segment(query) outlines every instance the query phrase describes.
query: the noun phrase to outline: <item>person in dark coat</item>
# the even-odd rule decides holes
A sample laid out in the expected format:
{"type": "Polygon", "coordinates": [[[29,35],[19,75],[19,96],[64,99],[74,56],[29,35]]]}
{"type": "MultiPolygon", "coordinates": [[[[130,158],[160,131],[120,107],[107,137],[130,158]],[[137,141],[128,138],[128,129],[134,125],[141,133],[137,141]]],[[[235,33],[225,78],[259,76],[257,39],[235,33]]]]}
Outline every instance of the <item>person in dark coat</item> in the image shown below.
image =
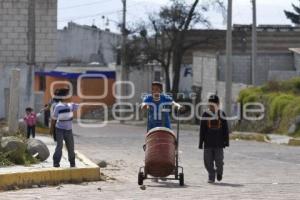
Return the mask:
{"type": "Polygon", "coordinates": [[[216,176],[218,181],[221,181],[223,176],[224,154],[223,148],[229,147],[229,132],[228,125],[225,114],[219,107],[220,102],[218,95],[212,95],[209,99],[209,109],[203,113],[202,117],[200,121],[200,132],[199,149],[204,149],[204,163],[205,167],[208,172],[208,183],[214,183],[216,176]]]}

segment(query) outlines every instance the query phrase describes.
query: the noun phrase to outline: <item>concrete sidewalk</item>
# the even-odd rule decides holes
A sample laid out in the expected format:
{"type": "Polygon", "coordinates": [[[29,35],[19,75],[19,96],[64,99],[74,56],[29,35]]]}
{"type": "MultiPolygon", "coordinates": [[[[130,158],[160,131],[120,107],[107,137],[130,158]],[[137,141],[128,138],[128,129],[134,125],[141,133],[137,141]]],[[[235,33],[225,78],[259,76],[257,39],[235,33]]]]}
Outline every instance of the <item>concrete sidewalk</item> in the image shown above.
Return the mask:
{"type": "Polygon", "coordinates": [[[55,150],[55,143],[52,138],[44,136],[38,136],[35,138],[44,142],[47,146],[49,148],[50,154],[49,158],[45,161],[38,164],[27,166],[20,166],[18,165],[0,168],[0,189],[9,189],[26,187],[30,187],[33,185],[48,185],[69,182],[96,181],[100,180],[100,170],[98,166],[92,162],[77,150],[76,155],[76,168],[71,169],[68,160],[68,156],[67,151],[63,148],[63,155],[61,161],[61,168],[53,168],[53,164],[52,157],[55,150]]]}

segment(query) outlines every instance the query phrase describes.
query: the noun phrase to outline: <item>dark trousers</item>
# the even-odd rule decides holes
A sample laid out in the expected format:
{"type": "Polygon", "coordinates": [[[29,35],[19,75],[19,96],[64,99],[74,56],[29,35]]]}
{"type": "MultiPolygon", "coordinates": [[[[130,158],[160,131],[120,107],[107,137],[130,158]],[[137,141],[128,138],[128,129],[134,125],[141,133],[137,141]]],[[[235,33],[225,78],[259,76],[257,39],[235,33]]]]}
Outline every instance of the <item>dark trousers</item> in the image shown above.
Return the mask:
{"type": "Polygon", "coordinates": [[[35,137],[35,126],[27,126],[27,139],[31,138],[30,137],[31,134],[34,139],[35,137]]]}
{"type": "Polygon", "coordinates": [[[205,167],[208,172],[209,176],[209,179],[214,181],[215,179],[216,173],[219,175],[223,175],[224,156],[223,148],[208,148],[204,149],[204,163],[205,167]]]}
{"type": "Polygon", "coordinates": [[[47,127],[49,127],[50,113],[51,112],[46,110],[44,113],[44,125],[47,127]]]}
{"type": "Polygon", "coordinates": [[[72,130],[67,130],[56,128],[55,135],[56,133],[56,140],[57,144],[53,158],[54,166],[58,167],[61,160],[62,154],[63,145],[63,141],[65,141],[66,146],[68,153],[68,159],[70,163],[70,166],[73,167],[75,166],[75,159],[74,144],[74,140],[72,130]]]}

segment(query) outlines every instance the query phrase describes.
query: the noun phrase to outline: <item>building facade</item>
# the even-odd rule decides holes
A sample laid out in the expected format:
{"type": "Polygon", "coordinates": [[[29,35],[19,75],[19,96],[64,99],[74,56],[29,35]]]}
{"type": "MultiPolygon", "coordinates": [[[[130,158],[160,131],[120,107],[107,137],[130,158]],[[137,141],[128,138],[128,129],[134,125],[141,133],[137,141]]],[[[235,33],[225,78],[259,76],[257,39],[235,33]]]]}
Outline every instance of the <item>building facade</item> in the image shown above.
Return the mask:
{"type": "Polygon", "coordinates": [[[21,71],[21,81],[20,106],[20,116],[27,106],[34,106],[34,98],[33,89],[34,68],[38,70],[48,67],[52,67],[56,65],[57,57],[57,52],[56,48],[57,44],[57,0],[1,0],[0,5],[0,88],[0,118],[7,117],[7,107],[9,99],[9,86],[11,71],[12,68],[19,68],[21,71]],[[30,68],[30,64],[35,67],[30,68]]]}
{"type": "MultiPolygon", "coordinates": [[[[235,25],[233,31],[233,70],[232,74],[233,80],[233,93],[232,100],[236,101],[239,91],[244,88],[250,85],[261,85],[271,80],[285,80],[299,75],[299,49],[296,48],[300,46],[300,28],[289,26],[274,26],[266,25],[258,27],[257,48],[257,61],[254,76],[254,84],[251,80],[251,62],[252,58],[251,51],[251,26],[235,25]]],[[[199,30],[190,32],[188,42],[196,41],[197,36],[199,41],[203,41],[191,49],[185,56],[185,63],[192,63],[193,72],[192,85],[202,88],[202,92],[201,96],[204,101],[211,93],[218,93],[221,97],[225,97],[225,80],[226,58],[226,30],[199,30]],[[195,35],[198,31],[198,36],[195,35]]]]}
{"type": "Polygon", "coordinates": [[[61,63],[82,63],[86,64],[94,62],[107,66],[113,63],[117,63],[117,50],[120,46],[121,40],[121,35],[111,32],[107,30],[102,30],[94,26],[80,25],[70,22],[67,27],[62,30],[58,30],[58,44],[57,48],[58,56],[58,61],[61,63]]]}

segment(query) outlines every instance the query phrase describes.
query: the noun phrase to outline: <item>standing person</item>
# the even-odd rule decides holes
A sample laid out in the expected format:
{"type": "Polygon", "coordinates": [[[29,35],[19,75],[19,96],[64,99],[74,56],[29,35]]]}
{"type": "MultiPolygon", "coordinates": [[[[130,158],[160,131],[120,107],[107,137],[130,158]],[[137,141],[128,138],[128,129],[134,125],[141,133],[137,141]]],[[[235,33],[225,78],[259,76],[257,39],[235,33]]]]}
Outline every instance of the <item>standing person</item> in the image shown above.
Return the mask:
{"type": "Polygon", "coordinates": [[[70,167],[75,167],[75,158],[74,143],[74,139],[72,131],[73,112],[77,110],[80,104],[70,103],[70,99],[65,98],[69,93],[69,89],[60,89],[57,94],[59,102],[55,105],[52,117],[53,120],[56,121],[55,126],[55,136],[57,143],[54,155],[53,156],[53,166],[56,167],[60,167],[60,163],[62,155],[63,141],[65,141],[68,153],[68,159],[70,163],[70,167]]]}
{"type": "Polygon", "coordinates": [[[171,97],[165,94],[163,94],[163,87],[161,83],[159,82],[153,82],[151,88],[151,94],[144,97],[142,105],[142,109],[147,109],[148,111],[148,118],[147,129],[148,131],[153,128],[158,127],[165,127],[170,129],[171,128],[170,117],[170,108],[167,108],[173,105],[180,109],[182,108],[182,106],[174,101],[171,97]]]}
{"type": "Polygon", "coordinates": [[[23,119],[24,119],[25,122],[27,126],[27,139],[31,138],[30,137],[31,134],[33,139],[34,137],[35,139],[35,128],[37,121],[37,115],[34,113],[32,108],[29,107],[25,109],[26,113],[26,114],[23,119]]]}
{"type": "Polygon", "coordinates": [[[205,167],[208,172],[208,183],[215,183],[215,178],[217,175],[217,180],[221,181],[223,176],[224,154],[223,148],[229,147],[229,133],[228,126],[227,122],[225,118],[225,114],[219,107],[220,102],[218,95],[212,95],[209,99],[209,109],[203,113],[202,117],[200,121],[200,134],[199,149],[203,149],[204,145],[204,163],[205,167]]]}
{"type": "Polygon", "coordinates": [[[54,93],[54,98],[53,96],[50,102],[49,101],[48,108],[50,113],[50,135],[52,135],[55,142],[56,140],[55,128],[56,126],[56,120],[53,120],[51,117],[52,116],[53,116],[55,106],[56,106],[57,103],[58,105],[59,99],[56,98],[60,95],[59,94],[60,90],[58,89],[56,89],[54,93]]]}
{"type": "Polygon", "coordinates": [[[44,111],[44,124],[48,129],[49,127],[49,122],[51,113],[50,112],[50,108],[48,104],[45,104],[43,111],[44,111]]]}

